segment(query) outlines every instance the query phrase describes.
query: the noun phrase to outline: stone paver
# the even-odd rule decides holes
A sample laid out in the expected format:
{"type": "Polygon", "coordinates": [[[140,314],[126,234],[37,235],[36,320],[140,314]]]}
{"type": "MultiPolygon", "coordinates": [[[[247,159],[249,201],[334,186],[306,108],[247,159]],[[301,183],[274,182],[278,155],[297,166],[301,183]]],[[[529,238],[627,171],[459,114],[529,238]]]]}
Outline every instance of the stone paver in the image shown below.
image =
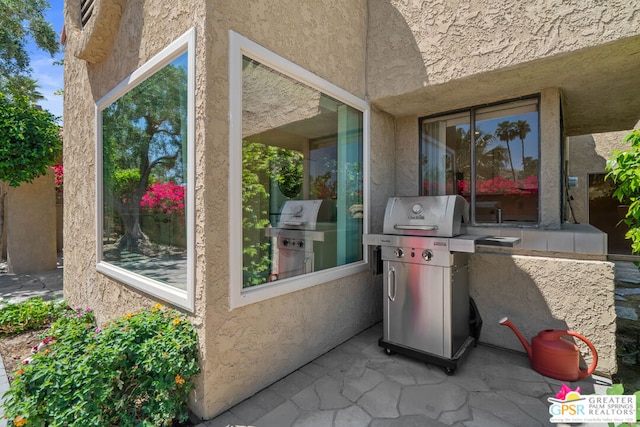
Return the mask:
{"type": "Polygon", "coordinates": [[[342,383],[335,379],[330,377],[325,377],[318,380],[315,384],[315,388],[320,400],[320,409],[323,410],[345,408],[351,406],[352,402],[350,401],[341,394],[342,383]]]}
{"type": "Polygon", "coordinates": [[[334,424],[334,427],[349,427],[367,425],[371,422],[372,418],[361,408],[354,405],[347,408],[337,411],[334,424]]]}
{"type": "Polygon", "coordinates": [[[376,386],[375,388],[365,394],[358,402],[361,407],[374,418],[395,418],[400,415],[397,406],[399,397],[402,390],[402,386],[395,382],[389,381],[385,381],[376,386]]]}
{"type": "MultiPolygon", "coordinates": [[[[259,427],[298,427],[303,426],[324,427],[451,426],[455,427],[534,426],[554,426],[549,421],[547,397],[553,397],[563,382],[545,377],[532,370],[526,354],[482,345],[470,349],[454,375],[448,376],[441,367],[431,365],[400,355],[388,356],[376,343],[382,332],[382,325],[378,324],[303,367],[215,419],[201,423],[198,427],[254,426],[259,427]],[[270,410],[265,407],[279,403],[282,399],[286,400],[270,410]]],[[[583,394],[592,394],[597,387],[592,379],[567,384],[573,388],[579,385],[583,394]]],[[[601,386],[597,393],[604,393],[601,386]]]]}
{"type": "MultiPolygon", "coordinates": [[[[255,426],[270,426],[268,425],[287,427],[293,425],[294,421],[297,419],[301,412],[294,403],[290,401],[287,401],[259,419],[255,421],[255,426]]],[[[309,413],[318,413],[314,411],[309,413]]]]}
{"type": "Polygon", "coordinates": [[[455,411],[459,409],[467,402],[468,394],[463,388],[451,383],[443,384],[403,387],[403,389],[398,404],[401,415],[417,415],[422,414],[432,419],[438,419],[443,412],[455,411]]]}
{"type": "Polygon", "coordinates": [[[636,308],[628,307],[616,306],[615,309],[617,317],[619,317],[628,320],[636,321],[638,320],[638,316],[636,308]]]}

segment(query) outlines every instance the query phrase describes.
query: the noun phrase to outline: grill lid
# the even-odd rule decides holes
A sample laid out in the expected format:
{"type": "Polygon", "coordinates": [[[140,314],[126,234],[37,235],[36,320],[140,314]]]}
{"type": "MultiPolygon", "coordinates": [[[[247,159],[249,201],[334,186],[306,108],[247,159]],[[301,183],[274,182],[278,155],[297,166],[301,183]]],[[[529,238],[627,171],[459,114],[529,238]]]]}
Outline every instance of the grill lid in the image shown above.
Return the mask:
{"type": "Polygon", "coordinates": [[[465,199],[458,195],[448,195],[446,196],[429,196],[393,197],[389,199],[386,208],[383,227],[383,233],[387,234],[404,235],[451,237],[461,234],[461,223],[469,223],[469,205],[465,199]]]}
{"type": "Polygon", "coordinates": [[[283,205],[278,225],[278,228],[292,228],[310,230],[315,230],[320,210],[323,200],[319,199],[320,200],[292,200],[286,201],[283,205]]]}

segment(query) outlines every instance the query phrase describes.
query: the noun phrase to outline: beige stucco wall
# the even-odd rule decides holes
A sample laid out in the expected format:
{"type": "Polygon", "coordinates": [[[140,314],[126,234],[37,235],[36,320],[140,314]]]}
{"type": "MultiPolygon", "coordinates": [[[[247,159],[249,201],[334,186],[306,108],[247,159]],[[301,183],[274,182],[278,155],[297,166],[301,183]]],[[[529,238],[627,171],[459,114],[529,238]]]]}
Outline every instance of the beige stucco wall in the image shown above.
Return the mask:
{"type": "MultiPolygon", "coordinates": [[[[484,320],[481,341],[521,351],[523,347],[511,331],[497,322],[506,315],[529,341],[542,329],[571,329],[583,335],[593,342],[599,357],[597,368],[600,373],[611,374],[617,370],[615,337],[616,321],[614,298],[614,264],[609,262],[573,260],[549,257],[526,256],[494,253],[476,253],[470,259],[470,291],[484,320]]],[[[591,360],[587,353],[584,358],[587,362],[591,360]]]]}
{"type": "MultiPolygon", "coordinates": [[[[204,141],[204,106],[206,102],[206,87],[203,83],[205,50],[204,29],[206,25],[204,3],[153,0],[142,2],[130,1],[121,11],[121,16],[109,15],[114,22],[105,26],[113,32],[113,43],[106,54],[91,64],[74,56],[87,45],[86,35],[74,30],[68,8],[80,5],[78,0],[66,1],[67,42],[65,52],[65,100],[64,111],[65,123],[64,156],[65,173],[64,216],[65,266],[64,275],[64,298],[72,305],[92,307],[99,323],[154,304],[154,299],[96,272],[96,166],[95,161],[96,149],[95,103],[117,84],[191,27],[195,27],[198,35],[196,43],[196,80],[196,141],[204,141]]],[[[196,312],[191,318],[197,329],[201,342],[205,340],[204,305],[206,301],[204,291],[205,271],[203,262],[198,262],[195,270],[196,282],[203,284],[196,290],[196,312]]],[[[196,212],[202,222],[204,192],[202,185],[204,150],[204,143],[196,147],[195,168],[197,172],[196,212]]],[[[202,259],[204,248],[202,232],[196,234],[196,255],[202,259]]],[[[205,346],[201,348],[202,360],[207,358],[205,346]]],[[[198,384],[202,393],[203,375],[198,384]]]]}
{"type": "Polygon", "coordinates": [[[372,109],[371,116],[371,138],[370,191],[369,225],[371,233],[381,233],[383,229],[383,218],[388,198],[394,196],[396,191],[395,177],[403,172],[402,168],[397,168],[395,161],[397,148],[395,131],[396,127],[396,120],[388,114],[372,109]]]}
{"type": "Polygon", "coordinates": [[[576,2],[515,2],[508,0],[485,0],[469,2],[435,0],[421,1],[392,0],[387,1],[373,1],[368,2],[370,24],[367,73],[369,94],[374,99],[417,91],[428,85],[437,85],[498,69],[508,68],[537,59],[553,56],[617,40],[638,32],[638,21],[633,17],[638,3],[621,0],[610,1],[605,4],[595,0],[576,2]]]}
{"type": "MultiPolygon", "coordinates": [[[[368,272],[229,311],[228,302],[228,286],[227,237],[228,210],[227,199],[211,194],[206,200],[205,223],[214,225],[203,230],[208,247],[204,260],[211,275],[206,284],[208,302],[205,322],[209,331],[206,342],[207,352],[213,358],[206,364],[208,378],[214,383],[204,397],[204,416],[210,416],[240,401],[328,350],[379,319],[381,315],[381,288],[368,272]]],[[[362,48],[366,36],[365,1],[333,1],[316,3],[279,1],[261,2],[208,2],[208,12],[214,25],[210,26],[207,83],[213,96],[207,107],[207,173],[204,177],[204,189],[213,188],[226,181],[228,148],[227,120],[228,116],[228,29],[233,30],[359,97],[365,97],[364,60],[366,55],[362,48]],[[333,43],[327,34],[341,34],[340,43],[333,43]]],[[[378,121],[380,127],[389,127],[382,116],[378,121]]],[[[372,145],[383,146],[379,136],[372,145]]]]}
{"type": "Polygon", "coordinates": [[[370,0],[368,4],[369,30],[367,40],[367,89],[370,102],[378,108],[399,117],[414,115],[424,116],[539,92],[545,88],[558,87],[563,91],[563,130],[568,136],[628,129],[638,121],[640,108],[640,88],[637,84],[637,47],[640,42],[640,20],[636,19],[637,2],[588,0],[579,2],[522,2],[482,0],[475,2],[430,0],[394,0],[384,1],[370,0]]]}
{"type": "MultiPolygon", "coordinates": [[[[69,54],[65,59],[65,187],[74,191],[65,192],[65,297],[70,303],[94,307],[99,322],[154,303],[153,299],[97,273],[95,267],[95,128],[94,103],[115,85],[192,26],[196,27],[196,161],[196,311],[191,317],[199,333],[202,370],[190,406],[200,418],[210,418],[284,376],[379,320],[381,316],[381,285],[368,271],[347,278],[232,310],[229,309],[229,239],[240,236],[229,236],[228,197],[222,189],[227,187],[229,173],[228,124],[229,87],[228,72],[228,30],[232,29],[357,96],[365,98],[364,49],[366,30],[365,1],[339,0],[315,3],[278,1],[262,2],[242,1],[238,2],[216,1],[203,2],[153,0],[144,2],[126,2],[110,53],[91,65],[69,54]],[[341,33],[343,42],[335,44],[326,35],[341,33]]],[[[390,140],[392,125],[388,117],[374,114],[380,133],[373,142],[379,163],[393,153],[390,140]]],[[[387,170],[378,172],[380,186],[390,193],[388,173],[393,167],[393,161],[386,161],[387,170]]],[[[82,42],[82,35],[70,33],[67,38],[67,52],[75,52],[73,44],[82,42]]]]}
{"type": "Polygon", "coordinates": [[[16,187],[7,187],[5,219],[6,219],[7,259],[9,272],[17,274],[32,273],[56,269],[57,264],[56,237],[56,211],[54,177],[51,169],[47,174],[37,178],[31,183],[26,183],[16,187]]]}

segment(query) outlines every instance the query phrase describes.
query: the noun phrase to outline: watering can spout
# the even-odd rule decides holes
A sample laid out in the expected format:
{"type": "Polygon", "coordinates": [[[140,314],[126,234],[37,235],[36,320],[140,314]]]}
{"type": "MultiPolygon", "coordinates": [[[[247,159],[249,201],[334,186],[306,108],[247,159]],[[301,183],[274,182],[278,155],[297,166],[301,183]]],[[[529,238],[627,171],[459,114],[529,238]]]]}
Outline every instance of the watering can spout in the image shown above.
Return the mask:
{"type": "Polygon", "coordinates": [[[503,317],[499,322],[501,325],[509,327],[515,334],[522,344],[530,360],[532,360],[532,349],[530,345],[519,331],[507,317],[503,317]]]}

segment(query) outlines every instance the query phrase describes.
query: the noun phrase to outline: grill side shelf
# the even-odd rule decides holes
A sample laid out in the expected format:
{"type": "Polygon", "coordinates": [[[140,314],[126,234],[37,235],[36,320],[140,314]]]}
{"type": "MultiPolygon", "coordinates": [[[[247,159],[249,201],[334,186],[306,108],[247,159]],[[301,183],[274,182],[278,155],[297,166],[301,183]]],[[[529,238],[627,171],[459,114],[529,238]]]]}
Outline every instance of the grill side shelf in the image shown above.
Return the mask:
{"type": "Polygon", "coordinates": [[[511,237],[489,236],[485,236],[487,237],[482,237],[476,240],[477,245],[493,246],[508,247],[513,247],[520,243],[521,239],[517,237],[511,237]]]}

